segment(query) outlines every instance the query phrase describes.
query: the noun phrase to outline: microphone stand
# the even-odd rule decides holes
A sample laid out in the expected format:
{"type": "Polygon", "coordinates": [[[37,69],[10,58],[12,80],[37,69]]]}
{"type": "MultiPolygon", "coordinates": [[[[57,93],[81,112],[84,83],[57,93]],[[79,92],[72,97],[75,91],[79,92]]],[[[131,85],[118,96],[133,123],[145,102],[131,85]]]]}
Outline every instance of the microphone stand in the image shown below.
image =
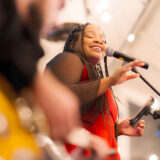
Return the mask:
{"type": "Polygon", "coordinates": [[[141,79],[156,93],[160,98],[160,92],[157,91],[145,78],[138,72],[136,68],[132,68],[132,71],[139,74],[141,79]]]}

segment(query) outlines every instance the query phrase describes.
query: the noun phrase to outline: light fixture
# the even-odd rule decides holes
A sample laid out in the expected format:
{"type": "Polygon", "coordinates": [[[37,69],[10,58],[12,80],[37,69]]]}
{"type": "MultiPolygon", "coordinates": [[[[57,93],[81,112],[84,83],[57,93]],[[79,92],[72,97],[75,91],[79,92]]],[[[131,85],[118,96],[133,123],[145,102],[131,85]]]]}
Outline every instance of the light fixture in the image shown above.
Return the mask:
{"type": "Polygon", "coordinates": [[[160,107],[159,101],[156,99],[154,99],[154,103],[151,107],[152,111],[158,110],[160,107]]]}
{"type": "Polygon", "coordinates": [[[129,34],[127,38],[128,42],[133,42],[135,39],[135,34],[131,33],[132,34],[129,34]]]}
{"type": "Polygon", "coordinates": [[[151,156],[150,154],[149,160],[158,160],[158,156],[156,154],[152,154],[151,156]]]}
{"type": "Polygon", "coordinates": [[[109,6],[108,0],[100,0],[102,1],[98,2],[97,9],[98,14],[99,13],[108,8],[109,6]]]}

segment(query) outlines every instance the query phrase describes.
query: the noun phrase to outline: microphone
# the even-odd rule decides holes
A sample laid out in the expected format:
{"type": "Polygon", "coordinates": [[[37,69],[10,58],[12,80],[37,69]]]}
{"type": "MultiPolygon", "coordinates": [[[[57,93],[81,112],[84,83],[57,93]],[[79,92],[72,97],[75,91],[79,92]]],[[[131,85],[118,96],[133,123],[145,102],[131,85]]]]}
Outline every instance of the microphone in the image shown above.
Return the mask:
{"type": "MultiPolygon", "coordinates": [[[[136,125],[143,115],[147,115],[146,116],[149,114],[153,115],[152,114],[152,110],[151,106],[153,105],[155,101],[153,97],[150,97],[150,98],[144,105],[136,114],[133,118],[128,121],[130,121],[130,125],[133,127],[136,125]]],[[[156,116],[155,114],[155,119],[158,119],[158,112],[156,116]]]]}
{"type": "MultiPolygon", "coordinates": [[[[109,47],[106,49],[106,55],[110,57],[114,57],[123,61],[130,62],[136,60],[136,58],[131,57],[120,52],[116,51],[113,49],[109,47]]],[[[147,62],[144,62],[144,66],[140,66],[143,68],[148,69],[149,65],[147,62]]]]}

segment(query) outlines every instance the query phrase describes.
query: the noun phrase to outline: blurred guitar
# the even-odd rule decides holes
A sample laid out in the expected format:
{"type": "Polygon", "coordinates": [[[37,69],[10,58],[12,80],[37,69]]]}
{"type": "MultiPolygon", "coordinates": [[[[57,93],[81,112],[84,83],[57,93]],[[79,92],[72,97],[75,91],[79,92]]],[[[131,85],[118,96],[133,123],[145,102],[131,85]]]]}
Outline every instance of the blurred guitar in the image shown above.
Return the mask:
{"type": "Polygon", "coordinates": [[[0,75],[0,159],[5,160],[38,160],[40,156],[40,151],[37,147],[35,141],[34,135],[29,131],[27,130],[21,125],[17,110],[15,103],[16,95],[12,88],[2,75],[0,75]]]}

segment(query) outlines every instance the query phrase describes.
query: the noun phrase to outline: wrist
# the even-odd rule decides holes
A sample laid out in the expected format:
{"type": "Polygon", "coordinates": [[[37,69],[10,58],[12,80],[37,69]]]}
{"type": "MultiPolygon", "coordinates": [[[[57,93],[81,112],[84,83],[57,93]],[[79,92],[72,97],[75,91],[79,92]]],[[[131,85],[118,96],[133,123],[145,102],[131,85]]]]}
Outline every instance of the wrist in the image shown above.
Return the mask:
{"type": "Polygon", "coordinates": [[[108,82],[110,86],[114,86],[115,84],[115,77],[114,79],[113,75],[112,75],[108,77],[108,82]]]}
{"type": "Polygon", "coordinates": [[[117,127],[117,136],[123,135],[121,124],[118,124],[117,127]]]}
{"type": "Polygon", "coordinates": [[[106,88],[110,87],[114,85],[113,82],[113,78],[110,76],[104,79],[105,83],[106,85],[107,83],[106,88]]]}

